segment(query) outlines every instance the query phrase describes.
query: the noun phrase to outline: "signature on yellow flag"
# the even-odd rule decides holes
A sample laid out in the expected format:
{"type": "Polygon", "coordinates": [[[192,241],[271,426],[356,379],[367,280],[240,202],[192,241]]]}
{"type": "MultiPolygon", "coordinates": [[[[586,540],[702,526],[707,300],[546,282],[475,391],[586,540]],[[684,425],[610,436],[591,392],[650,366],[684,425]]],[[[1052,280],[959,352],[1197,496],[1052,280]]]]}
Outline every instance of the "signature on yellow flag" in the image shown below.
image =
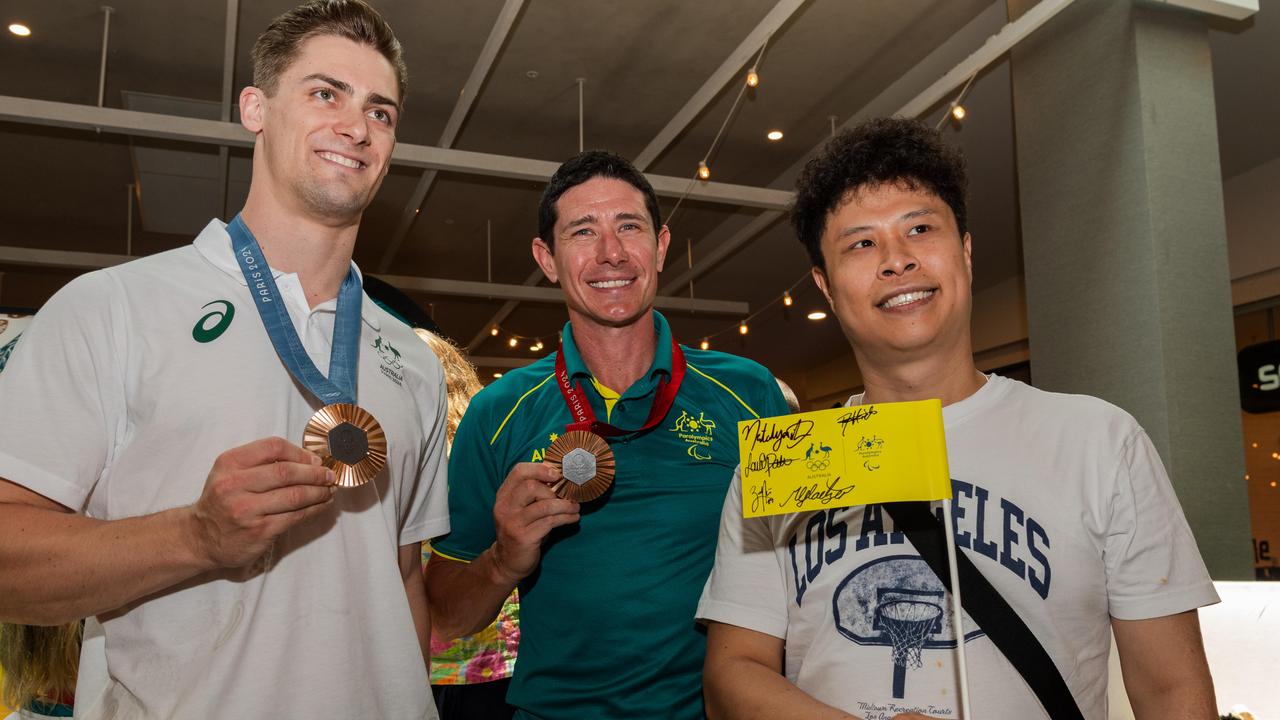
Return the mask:
{"type": "Polygon", "coordinates": [[[824,508],[910,500],[932,500],[950,497],[951,491],[940,400],[931,400],[846,407],[738,422],[744,517],[755,517],[824,508]]]}

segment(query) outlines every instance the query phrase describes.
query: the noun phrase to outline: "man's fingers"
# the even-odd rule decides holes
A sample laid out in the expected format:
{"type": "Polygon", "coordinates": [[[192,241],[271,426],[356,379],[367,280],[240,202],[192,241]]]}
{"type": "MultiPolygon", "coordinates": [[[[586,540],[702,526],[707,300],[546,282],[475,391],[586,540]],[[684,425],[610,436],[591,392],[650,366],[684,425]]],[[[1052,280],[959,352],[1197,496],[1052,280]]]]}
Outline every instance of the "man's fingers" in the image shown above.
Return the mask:
{"type": "Polygon", "coordinates": [[[240,471],[240,475],[244,478],[242,485],[243,489],[260,493],[291,486],[330,486],[334,484],[335,477],[332,471],[322,466],[282,461],[253,467],[240,471]]]}
{"type": "Polygon", "coordinates": [[[228,463],[235,468],[249,468],[275,462],[287,462],[308,465],[317,465],[321,462],[318,456],[280,437],[270,437],[257,440],[230,450],[219,456],[218,461],[228,463]]]}
{"type": "Polygon", "coordinates": [[[300,509],[269,516],[267,526],[271,537],[277,537],[296,525],[300,525],[314,517],[324,512],[330,507],[328,503],[322,503],[300,509]]]}
{"type": "Polygon", "coordinates": [[[293,485],[258,494],[254,500],[260,515],[272,515],[288,513],[318,505],[326,504],[332,499],[336,491],[336,486],[293,485]]]}
{"type": "Polygon", "coordinates": [[[581,506],[575,502],[552,497],[551,499],[539,500],[524,507],[519,511],[518,515],[526,525],[531,525],[535,521],[545,517],[556,515],[578,514],[581,506]]]}

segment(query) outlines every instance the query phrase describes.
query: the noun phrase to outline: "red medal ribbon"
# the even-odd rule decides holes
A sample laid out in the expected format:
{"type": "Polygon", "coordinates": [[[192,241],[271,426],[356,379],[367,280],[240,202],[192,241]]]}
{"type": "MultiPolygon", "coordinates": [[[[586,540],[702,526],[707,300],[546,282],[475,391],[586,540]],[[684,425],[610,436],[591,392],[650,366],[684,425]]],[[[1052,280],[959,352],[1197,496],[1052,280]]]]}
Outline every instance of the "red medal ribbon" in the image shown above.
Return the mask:
{"type": "Polygon", "coordinates": [[[672,337],[672,366],[670,377],[660,379],[648,418],[643,426],[634,430],[624,429],[597,420],[587,398],[578,383],[572,381],[567,370],[562,348],[556,352],[556,377],[560,388],[575,422],[566,426],[566,431],[581,430],[591,432],[606,438],[644,431],[656,425],[667,413],[673,404],[686,372],[686,363],[682,350],[672,337]]]}

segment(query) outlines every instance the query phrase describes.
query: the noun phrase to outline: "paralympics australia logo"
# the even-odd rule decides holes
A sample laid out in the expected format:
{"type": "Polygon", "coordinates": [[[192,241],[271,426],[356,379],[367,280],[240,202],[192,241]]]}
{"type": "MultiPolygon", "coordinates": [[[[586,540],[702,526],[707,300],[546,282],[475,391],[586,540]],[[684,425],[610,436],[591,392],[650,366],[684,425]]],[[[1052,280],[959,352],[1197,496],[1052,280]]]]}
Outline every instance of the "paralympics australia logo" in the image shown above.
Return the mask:
{"type": "Polygon", "coordinates": [[[711,447],[713,440],[713,433],[717,426],[714,420],[705,417],[703,410],[695,417],[686,410],[682,410],[673,427],[669,428],[669,432],[675,433],[680,441],[687,444],[687,454],[698,460],[708,460],[712,458],[711,447]]]}
{"type": "Polygon", "coordinates": [[[403,366],[401,352],[380,335],[373,341],[372,346],[378,354],[382,361],[380,368],[383,375],[402,387],[404,378],[401,372],[403,366]]]}

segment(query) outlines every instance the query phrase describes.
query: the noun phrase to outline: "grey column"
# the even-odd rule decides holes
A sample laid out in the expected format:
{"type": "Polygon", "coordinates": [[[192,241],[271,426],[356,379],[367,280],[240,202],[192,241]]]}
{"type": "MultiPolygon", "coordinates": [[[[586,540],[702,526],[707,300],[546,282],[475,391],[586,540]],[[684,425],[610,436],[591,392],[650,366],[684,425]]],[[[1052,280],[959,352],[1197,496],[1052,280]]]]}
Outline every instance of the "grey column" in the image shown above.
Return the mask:
{"type": "MultiPolygon", "coordinates": [[[[1050,390],[1099,396],[1131,412],[1148,432],[1165,463],[1206,562],[1214,579],[1249,579],[1253,576],[1232,318],[1221,178],[1207,25],[1200,15],[1124,0],[1078,0],[1013,50],[1011,64],[1032,377],[1037,386],[1050,390]]],[[[1007,0],[1014,18],[1033,3],[1028,0],[1007,0]]]]}

